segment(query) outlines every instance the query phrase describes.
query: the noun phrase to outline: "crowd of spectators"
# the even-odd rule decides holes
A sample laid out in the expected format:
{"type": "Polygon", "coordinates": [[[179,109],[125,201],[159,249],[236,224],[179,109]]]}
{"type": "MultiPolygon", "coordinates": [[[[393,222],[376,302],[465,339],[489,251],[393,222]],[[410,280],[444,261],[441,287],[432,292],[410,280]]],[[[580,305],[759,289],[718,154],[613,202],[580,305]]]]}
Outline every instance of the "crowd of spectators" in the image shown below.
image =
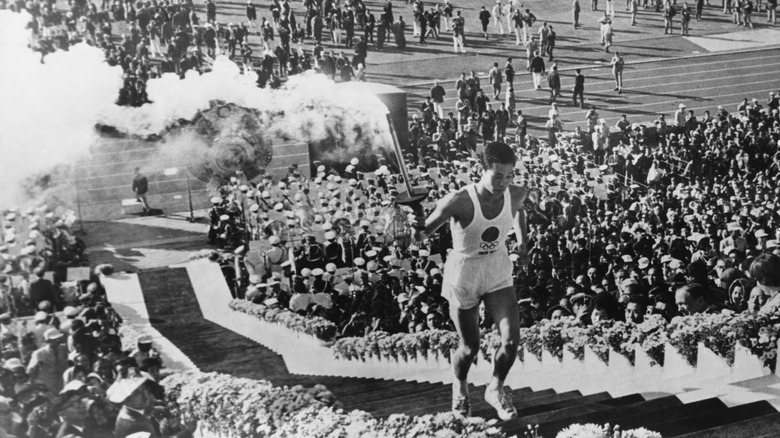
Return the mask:
{"type": "MultiPolygon", "coordinates": [[[[487,130],[477,122],[460,126],[452,116],[441,119],[431,104],[410,122],[411,143],[405,157],[414,184],[431,190],[425,206],[480,178],[480,146],[486,137],[511,143],[520,158],[516,181],[531,188],[528,207],[530,264],[513,268],[522,325],[529,326],[543,318],[575,316],[587,324],[598,318],[640,322],[647,313],[661,314],[668,320],[679,314],[722,311],[745,312],[771,308],[779,282],[770,274],[780,260],[780,210],[778,180],[780,124],[777,96],[773,92],[765,103],[747,99],[736,107],[697,115],[681,106],[669,125],[663,116],[646,124],[634,123],[623,117],[610,128],[593,107],[583,114],[589,126],[571,133],[554,133],[554,142],[533,137],[518,129],[514,135],[487,130]]],[[[213,200],[211,240],[236,252],[242,274],[233,284],[235,296],[334,321],[343,336],[361,335],[375,330],[411,332],[433,328],[450,328],[448,303],[439,296],[449,240],[447,227],[427,242],[411,242],[403,213],[392,200],[405,187],[380,159],[380,169],[367,173],[356,158],[340,172],[320,165],[309,180],[292,166],[287,176],[275,181],[269,174],[254,185],[234,179],[213,200]]],[[[511,235],[507,244],[511,253],[515,241],[511,235]]],[[[236,267],[234,258],[225,263],[236,267]]]]}
{"type": "Polygon", "coordinates": [[[55,304],[45,299],[37,303],[38,310],[32,318],[16,317],[7,312],[0,316],[0,342],[2,346],[2,366],[0,370],[0,437],[58,438],[123,437],[140,432],[145,436],[191,436],[194,427],[181,426],[162,406],[164,389],[158,384],[162,362],[149,337],[138,337],[136,348],[124,349],[118,333],[122,320],[109,304],[97,273],[110,274],[110,266],[100,265],[87,283],[86,292],[57,312],[55,304]]]}
{"type": "Polygon", "coordinates": [[[76,219],[75,215],[69,211],[42,206],[21,211],[17,209],[4,210],[2,220],[3,233],[0,248],[0,290],[2,294],[0,301],[0,313],[6,313],[13,317],[32,315],[42,301],[47,301],[56,310],[61,310],[66,300],[78,299],[79,294],[86,285],[80,285],[67,281],[68,268],[88,265],[84,252],[85,248],[84,242],[74,234],[71,228],[76,219]]]}
{"type": "Polygon", "coordinates": [[[107,301],[99,274],[110,275],[110,265],[99,265],[92,271],[84,255],[84,244],[70,229],[76,219],[72,212],[42,206],[37,208],[5,210],[2,215],[3,231],[0,251],[0,437],[61,438],[124,437],[136,432],[149,432],[148,436],[188,436],[194,428],[181,426],[163,409],[155,407],[165,392],[158,383],[162,362],[148,337],[139,337],[136,348],[124,349],[118,333],[122,320],[107,301]]]}

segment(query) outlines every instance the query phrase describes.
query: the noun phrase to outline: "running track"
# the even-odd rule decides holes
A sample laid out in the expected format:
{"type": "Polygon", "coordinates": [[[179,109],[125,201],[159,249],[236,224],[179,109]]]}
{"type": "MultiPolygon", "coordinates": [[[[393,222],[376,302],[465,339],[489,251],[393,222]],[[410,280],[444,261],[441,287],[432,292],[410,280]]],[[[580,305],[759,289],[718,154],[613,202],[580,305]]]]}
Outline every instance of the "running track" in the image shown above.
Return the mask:
{"type": "MultiPolygon", "coordinates": [[[[677,59],[628,64],[623,72],[624,90],[622,95],[614,91],[614,82],[609,65],[583,69],[586,80],[585,92],[586,106],[595,105],[600,116],[612,127],[623,113],[631,122],[650,123],[660,114],[665,114],[669,123],[681,102],[701,116],[705,110],[715,111],[718,105],[723,105],[727,111],[734,112],[743,98],[757,98],[764,106],[770,91],[780,91],[780,48],[710,55],[684,59],[677,59]]],[[[534,90],[529,72],[515,77],[516,106],[523,111],[529,121],[529,130],[539,136],[547,118],[549,94],[544,78],[542,90],[534,90]]],[[[561,72],[562,97],[557,98],[564,130],[572,131],[575,126],[585,127],[585,110],[575,107],[571,100],[571,90],[575,73],[571,70],[561,72]]],[[[409,94],[408,102],[410,114],[418,113],[420,104],[431,88],[432,83],[402,86],[409,94]]],[[[444,105],[445,113],[454,110],[457,99],[454,87],[455,79],[441,82],[447,92],[444,105]]],[[[492,101],[492,90],[486,78],[482,78],[482,86],[492,101]]],[[[515,61],[515,67],[518,71],[525,67],[524,60],[515,61]]],[[[491,102],[497,109],[500,102],[491,102]]]]}

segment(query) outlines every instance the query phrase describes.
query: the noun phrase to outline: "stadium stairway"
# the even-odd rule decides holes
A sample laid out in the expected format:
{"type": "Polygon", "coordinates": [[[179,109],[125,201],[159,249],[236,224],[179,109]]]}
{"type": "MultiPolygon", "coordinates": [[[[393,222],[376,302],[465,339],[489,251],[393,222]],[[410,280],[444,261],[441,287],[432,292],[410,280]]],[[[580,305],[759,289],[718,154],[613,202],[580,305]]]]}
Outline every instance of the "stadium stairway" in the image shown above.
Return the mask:
{"type": "MultiPolygon", "coordinates": [[[[450,410],[451,388],[446,384],[402,380],[294,375],[289,373],[281,356],[267,348],[204,318],[186,268],[158,268],[140,271],[138,277],[152,326],[179,348],[203,372],[215,371],[245,378],[264,379],[280,386],[323,384],[330,389],[346,410],[361,409],[383,419],[394,414],[423,415],[444,412],[450,410]]],[[[643,427],[660,432],[665,437],[703,438],[708,437],[761,437],[780,436],[780,413],[768,402],[763,400],[741,403],[723,401],[716,393],[710,396],[703,390],[686,394],[651,393],[631,394],[615,397],[606,392],[584,394],[578,390],[561,391],[525,388],[507,389],[518,410],[519,418],[497,423],[509,436],[522,436],[529,426],[538,426],[540,435],[554,437],[557,432],[573,423],[619,424],[623,429],[643,427]]],[[[472,415],[495,419],[495,411],[482,400],[484,387],[471,385],[472,415]]],[[[780,378],[768,376],[731,385],[765,388],[780,384],[780,378]]]]}
{"type": "MultiPolygon", "coordinates": [[[[84,221],[98,221],[116,219],[140,213],[142,208],[133,202],[134,198],[131,188],[135,168],[139,167],[149,182],[148,203],[154,208],[161,208],[165,213],[188,211],[189,207],[187,170],[182,167],[175,175],[164,170],[181,167],[182,163],[176,157],[163,154],[156,143],[137,139],[125,139],[101,137],[92,148],[90,154],[73,166],[72,182],[74,187],[72,201],[74,210],[77,206],[76,193],[80,204],[81,216],[84,221]]],[[[207,187],[205,183],[190,176],[189,180],[194,210],[209,207],[207,187]]]]}

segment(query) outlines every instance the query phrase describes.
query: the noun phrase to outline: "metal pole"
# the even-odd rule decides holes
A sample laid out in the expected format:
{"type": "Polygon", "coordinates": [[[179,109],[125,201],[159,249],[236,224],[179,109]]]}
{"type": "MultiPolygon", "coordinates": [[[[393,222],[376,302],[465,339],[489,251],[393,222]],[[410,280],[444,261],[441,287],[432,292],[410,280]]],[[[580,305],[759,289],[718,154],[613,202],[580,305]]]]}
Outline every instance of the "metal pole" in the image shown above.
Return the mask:
{"type": "Polygon", "coordinates": [[[85,232],[83,226],[83,218],[81,209],[80,192],[79,188],[78,179],[74,177],[74,184],[76,191],[77,211],[78,215],[79,227],[81,233],[84,234],[85,232]]]}
{"type": "Polygon", "coordinates": [[[191,187],[189,177],[189,171],[185,169],[185,173],[188,195],[189,206],[190,218],[190,222],[194,222],[194,216],[192,198],[191,187]]]}
{"type": "Polygon", "coordinates": [[[396,154],[401,173],[402,173],[409,197],[413,197],[414,193],[411,181],[409,177],[408,172],[398,138],[393,123],[393,121],[389,112],[386,116],[388,121],[389,128],[393,141],[394,150],[396,154]]]}

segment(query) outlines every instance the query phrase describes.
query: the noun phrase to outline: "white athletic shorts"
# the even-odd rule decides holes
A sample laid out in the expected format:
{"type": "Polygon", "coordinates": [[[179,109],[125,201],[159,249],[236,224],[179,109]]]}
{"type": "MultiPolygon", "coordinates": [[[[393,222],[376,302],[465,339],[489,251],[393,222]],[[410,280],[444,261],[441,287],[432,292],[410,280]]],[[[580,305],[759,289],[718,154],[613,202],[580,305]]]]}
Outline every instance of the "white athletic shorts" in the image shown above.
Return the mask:
{"type": "Polygon", "coordinates": [[[514,285],[512,276],[513,264],[505,250],[500,250],[486,256],[466,256],[455,252],[451,252],[445,264],[443,274],[442,296],[449,301],[450,306],[462,309],[469,309],[477,306],[485,295],[514,285]]]}

